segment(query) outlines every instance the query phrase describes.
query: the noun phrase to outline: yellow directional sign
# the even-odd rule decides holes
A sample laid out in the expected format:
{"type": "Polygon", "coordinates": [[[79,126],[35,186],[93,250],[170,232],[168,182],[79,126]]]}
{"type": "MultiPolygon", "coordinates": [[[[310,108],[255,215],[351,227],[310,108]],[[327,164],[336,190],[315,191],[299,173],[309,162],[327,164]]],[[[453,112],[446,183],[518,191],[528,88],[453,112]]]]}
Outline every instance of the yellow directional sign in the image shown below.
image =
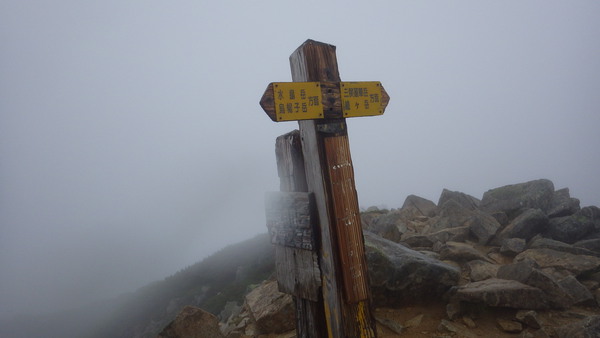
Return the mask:
{"type": "Polygon", "coordinates": [[[380,82],[375,81],[371,82],[274,82],[269,84],[260,100],[260,104],[263,109],[272,120],[277,122],[316,119],[334,119],[365,116],[374,116],[383,114],[389,102],[390,98],[380,82]]]}
{"type": "Polygon", "coordinates": [[[382,99],[382,91],[381,83],[377,81],[370,82],[340,82],[340,91],[342,102],[342,109],[344,117],[373,116],[378,115],[382,115],[384,110],[381,105],[382,99]]]}
{"type": "Polygon", "coordinates": [[[287,121],[323,118],[323,112],[321,87],[319,82],[280,82],[278,83],[273,83],[273,89],[276,117],[277,121],[287,121]]]}

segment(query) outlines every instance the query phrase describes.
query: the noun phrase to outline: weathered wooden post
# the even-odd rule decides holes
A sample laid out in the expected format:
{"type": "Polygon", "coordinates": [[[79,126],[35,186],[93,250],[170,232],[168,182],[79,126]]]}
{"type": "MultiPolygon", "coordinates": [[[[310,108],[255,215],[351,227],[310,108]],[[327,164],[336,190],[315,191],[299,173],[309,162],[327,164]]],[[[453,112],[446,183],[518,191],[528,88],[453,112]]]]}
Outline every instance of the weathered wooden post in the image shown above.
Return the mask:
{"type": "MultiPolygon", "coordinates": [[[[289,185],[282,180],[282,191],[309,191],[301,195],[289,195],[269,198],[280,208],[288,207],[294,210],[289,212],[296,216],[270,217],[267,205],[267,223],[279,223],[278,229],[289,229],[273,239],[275,243],[289,246],[283,238],[296,238],[295,242],[312,243],[316,244],[320,274],[312,270],[313,276],[302,282],[296,277],[289,279],[294,273],[285,273],[288,277],[282,291],[294,294],[297,298],[313,300],[305,308],[323,305],[327,337],[376,337],[376,329],[371,311],[367,269],[361,223],[345,118],[350,117],[382,115],[389,101],[389,97],[379,82],[341,82],[338,71],[335,46],[307,39],[290,57],[293,83],[271,83],[260,101],[261,105],[273,122],[299,120],[301,145],[305,171],[300,176],[306,177],[306,189],[300,187],[304,183],[289,185]],[[317,234],[311,234],[312,239],[297,240],[310,233],[298,230],[307,228],[306,220],[318,229],[317,234]],[[322,282],[316,302],[311,287],[305,287],[302,283],[313,283],[317,280],[322,282]],[[311,200],[316,207],[316,212],[311,212],[311,200]]],[[[295,266],[286,267],[290,272],[309,270],[308,258],[298,261],[298,253],[291,252],[289,259],[294,262],[281,264],[299,264],[303,266],[300,270],[295,266]]],[[[313,318],[297,319],[298,325],[311,326],[303,321],[319,321],[319,311],[309,311],[313,318]]],[[[277,261],[287,256],[279,249],[277,261]]],[[[297,316],[302,316],[301,309],[297,300],[297,316]]],[[[317,323],[310,329],[319,331],[321,326],[317,323]]],[[[309,332],[299,336],[315,336],[309,332]]],[[[318,332],[319,336],[325,336],[324,332],[318,332]]]]}

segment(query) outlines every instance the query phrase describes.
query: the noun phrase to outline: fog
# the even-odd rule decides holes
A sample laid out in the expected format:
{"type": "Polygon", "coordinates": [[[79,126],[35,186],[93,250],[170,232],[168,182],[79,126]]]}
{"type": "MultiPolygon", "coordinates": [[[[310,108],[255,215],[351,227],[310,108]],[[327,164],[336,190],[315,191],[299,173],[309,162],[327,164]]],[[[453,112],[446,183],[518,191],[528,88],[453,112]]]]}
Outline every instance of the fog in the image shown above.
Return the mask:
{"type": "Polygon", "coordinates": [[[90,1],[4,1],[0,3],[0,267],[0,315],[56,311],[127,292],[167,276],[230,244],[265,231],[263,196],[266,191],[278,190],[274,145],[275,137],[297,128],[296,122],[272,123],[257,103],[270,81],[291,81],[288,56],[308,38],[336,45],[341,79],[348,81],[381,81],[392,99],[384,116],[348,119],[349,133],[360,206],[400,207],[409,193],[437,201],[442,189],[458,190],[479,198],[490,188],[541,178],[551,179],[557,189],[566,187],[585,205],[600,205],[600,43],[600,2],[596,1],[329,1],[90,1]]]}

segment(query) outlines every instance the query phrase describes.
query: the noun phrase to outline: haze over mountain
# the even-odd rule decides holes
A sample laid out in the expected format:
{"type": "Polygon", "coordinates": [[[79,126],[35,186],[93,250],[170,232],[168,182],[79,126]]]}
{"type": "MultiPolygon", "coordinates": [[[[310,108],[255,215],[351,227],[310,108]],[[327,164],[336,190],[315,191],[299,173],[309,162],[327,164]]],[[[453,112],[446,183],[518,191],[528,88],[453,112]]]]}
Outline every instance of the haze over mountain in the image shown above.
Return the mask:
{"type": "Polygon", "coordinates": [[[336,45],[342,80],[380,80],[392,98],[384,116],[348,120],[360,205],[399,206],[410,193],[436,200],[443,188],[480,196],[491,187],[545,177],[579,197],[582,206],[600,204],[599,108],[600,104],[600,3],[596,1],[459,2],[288,2],[116,1],[88,2],[61,0],[50,2],[3,1],[0,5],[0,210],[0,317],[21,313],[43,313],[77,306],[135,289],[193,263],[229,244],[265,231],[263,193],[278,188],[274,151],[274,138],[297,127],[294,123],[273,124],[261,110],[257,102],[270,81],[290,81],[288,55],[308,38],[336,45]]]}

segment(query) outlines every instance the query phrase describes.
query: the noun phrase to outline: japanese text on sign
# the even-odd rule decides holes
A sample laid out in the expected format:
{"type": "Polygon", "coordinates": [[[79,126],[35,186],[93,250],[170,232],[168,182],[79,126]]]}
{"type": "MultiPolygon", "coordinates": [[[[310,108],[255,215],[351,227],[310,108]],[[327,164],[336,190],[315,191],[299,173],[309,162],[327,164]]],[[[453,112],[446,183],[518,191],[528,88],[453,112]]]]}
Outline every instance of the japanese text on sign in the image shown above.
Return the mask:
{"type": "Polygon", "coordinates": [[[374,82],[341,82],[340,86],[342,102],[342,109],[344,117],[368,116],[379,115],[383,115],[383,110],[381,107],[381,83],[376,81],[374,82]]]}
{"type": "Polygon", "coordinates": [[[322,94],[319,82],[287,82],[285,83],[273,83],[275,110],[277,121],[286,121],[310,119],[317,119],[323,117],[323,108],[321,100],[322,94]]]}

